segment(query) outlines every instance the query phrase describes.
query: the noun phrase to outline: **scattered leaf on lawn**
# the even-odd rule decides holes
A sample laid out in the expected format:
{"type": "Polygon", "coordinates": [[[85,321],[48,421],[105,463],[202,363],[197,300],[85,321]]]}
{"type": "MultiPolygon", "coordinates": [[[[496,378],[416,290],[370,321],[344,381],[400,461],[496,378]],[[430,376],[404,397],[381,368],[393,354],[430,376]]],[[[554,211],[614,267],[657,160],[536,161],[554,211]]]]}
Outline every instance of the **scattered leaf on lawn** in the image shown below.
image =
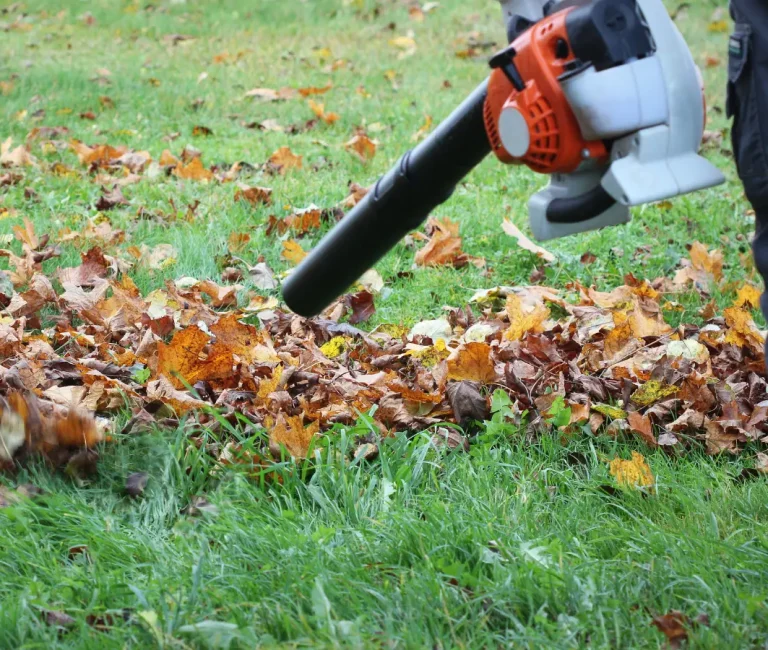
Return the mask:
{"type": "Polygon", "coordinates": [[[301,169],[303,166],[303,160],[301,155],[297,155],[292,152],[289,147],[285,146],[275,151],[268,161],[277,168],[280,174],[284,174],[291,169],[301,169]]]}
{"type": "Polygon", "coordinates": [[[626,460],[618,458],[610,461],[610,472],[620,486],[635,488],[652,488],[655,484],[655,479],[643,455],[633,451],[631,460],[626,460]]]}
{"type": "Polygon", "coordinates": [[[372,160],[376,153],[377,143],[363,134],[356,135],[344,145],[345,149],[363,163],[367,163],[368,161],[372,160]]]}
{"type": "Polygon", "coordinates": [[[505,219],[502,225],[504,232],[517,240],[518,245],[522,248],[531,252],[542,259],[547,262],[552,262],[556,259],[554,255],[545,249],[535,244],[522,233],[509,219],[505,219]]]}
{"type": "Polygon", "coordinates": [[[285,260],[297,265],[307,256],[307,252],[303,249],[299,243],[291,239],[283,242],[283,250],[280,256],[285,260]]]}

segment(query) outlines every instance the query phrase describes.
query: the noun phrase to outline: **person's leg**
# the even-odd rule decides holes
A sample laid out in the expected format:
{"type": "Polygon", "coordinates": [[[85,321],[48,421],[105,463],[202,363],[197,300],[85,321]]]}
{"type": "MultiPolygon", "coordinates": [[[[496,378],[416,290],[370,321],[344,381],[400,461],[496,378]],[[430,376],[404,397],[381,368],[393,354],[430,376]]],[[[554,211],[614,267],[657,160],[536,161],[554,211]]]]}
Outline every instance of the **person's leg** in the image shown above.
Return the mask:
{"type": "MultiPolygon", "coordinates": [[[[732,140],[735,161],[747,197],[756,212],[756,227],[753,249],[755,264],[764,281],[768,284],[768,4],[763,0],[731,0],[731,14],[736,25],[729,42],[729,55],[727,115],[733,117],[732,140]]],[[[768,292],[763,294],[761,305],[763,313],[768,319],[768,292]]]]}

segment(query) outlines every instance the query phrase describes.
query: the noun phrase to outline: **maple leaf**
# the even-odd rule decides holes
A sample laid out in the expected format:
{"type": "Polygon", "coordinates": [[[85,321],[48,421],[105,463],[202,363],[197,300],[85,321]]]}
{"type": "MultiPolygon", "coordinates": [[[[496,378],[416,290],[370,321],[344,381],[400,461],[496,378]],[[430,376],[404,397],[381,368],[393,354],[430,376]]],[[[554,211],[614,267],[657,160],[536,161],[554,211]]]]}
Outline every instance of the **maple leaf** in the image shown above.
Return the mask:
{"type": "Polygon", "coordinates": [[[697,241],[692,244],[689,254],[691,261],[685,261],[685,266],[677,272],[672,284],[680,288],[691,284],[703,291],[709,291],[712,285],[720,282],[723,277],[723,256],[721,251],[717,250],[708,251],[704,245],[697,241]]]}
{"type": "Polygon", "coordinates": [[[309,254],[303,249],[299,243],[291,239],[283,242],[283,250],[280,256],[285,260],[297,265],[309,254]]]}
{"type": "Polygon", "coordinates": [[[308,97],[314,95],[321,95],[326,93],[332,88],[332,84],[328,83],[325,87],[306,87],[298,89],[298,93],[303,97],[308,97]]]}
{"type": "Polygon", "coordinates": [[[234,360],[231,351],[224,345],[214,344],[207,355],[203,354],[210,341],[209,336],[198,327],[194,325],[177,332],[169,344],[158,342],[157,351],[158,355],[157,374],[165,376],[175,388],[180,389],[186,385],[193,386],[199,380],[211,381],[231,379],[233,372],[234,360]]]}
{"type": "Polygon", "coordinates": [[[344,145],[344,149],[354,156],[364,164],[373,159],[376,153],[377,143],[363,134],[357,134],[344,145]]]}
{"type": "Polygon", "coordinates": [[[305,427],[302,415],[290,416],[280,413],[275,424],[269,431],[270,448],[275,458],[280,458],[282,446],[286,449],[293,458],[300,459],[306,458],[313,438],[319,433],[319,424],[316,420],[305,427]]]}
{"type": "Polygon", "coordinates": [[[733,306],[742,308],[744,307],[759,308],[760,304],[760,300],[762,293],[760,289],[750,284],[746,284],[739,289],[733,306]]]}
{"type": "Polygon", "coordinates": [[[512,292],[507,298],[506,305],[506,312],[509,318],[510,325],[504,335],[505,339],[516,341],[522,339],[525,334],[529,332],[537,333],[543,331],[543,323],[550,317],[550,311],[543,303],[539,303],[532,305],[525,305],[519,296],[512,292]]]}
{"type": "Polygon", "coordinates": [[[491,358],[491,348],[487,343],[471,342],[458,347],[448,358],[448,373],[447,378],[450,380],[479,382],[483,384],[496,382],[496,374],[494,364],[491,358]]]}
{"type": "Polygon", "coordinates": [[[81,163],[87,166],[95,166],[102,167],[110,165],[112,161],[120,158],[128,150],[124,147],[115,148],[108,145],[99,145],[95,147],[90,147],[77,140],[72,140],[70,146],[77,155],[81,163]]]}
{"type": "Polygon", "coordinates": [[[186,164],[180,161],[173,171],[173,173],[177,178],[202,181],[206,182],[214,179],[214,174],[203,166],[201,159],[198,157],[194,157],[186,164]]]}
{"type": "Polygon", "coordinates": [[[282,219],[278,219],[274,216],[270,216],[266,231],[268,236],[274,233],[281,235],[285,234],[288,230],[292,230],[299,236],[303,235],[312,230],[320,228],[323,211],[316,206],[312,205],[282,219]]]}
{"type": "Polygon", "coordinates": [[[289,147],[284,146],[280,148],[271,155],[268,162],[278,169],[280,174],[285,174],[292,169],[301,169],[303,166],[303,157],[292,152],[289,147]]]}
{"type": "Polygon", "coordinates": [[[262,204],[267,205],[271,204],[272,189],[256,186],[252,187],[243,184],[239,184],[234,196],[235,201],[246,201],[254,205],[262,204]]]}
{"type": "Polygon", "coordinates": [[[241,233],[233,232],[228,236],[227,243],[228,250],[232,253],[240,253],[249,247],[251,239],[250,235],[247,233],[241,233]]]}
{"type": "Polygon", "coordinates": [[[724,315],[725,321],[729,329],[726,334],[725,341],[732,344],[750,349],[754,352],[759,355],[763,353],[764,345],[765,341],[754,322],[753,318],[748,310],[735,307],[724,309],[724,315]]]}
{"type": "Polygon", "coordinates": [[[620,486],[635,488],[652,488],[655,484],[655,479],[643,455],[633,451],[631,460],[626,460],[619,458],[614,459],[610,461],[610,472],[620,486]]]}
{"type": "Polygon", "coordinates": [[[219,344],[246,363],[263,362],[275,362],[279,361],[272,345],[261,331],[252,326],[240,321],[235,314],[230,313],[219,319],[210,329],[219,344]]]}

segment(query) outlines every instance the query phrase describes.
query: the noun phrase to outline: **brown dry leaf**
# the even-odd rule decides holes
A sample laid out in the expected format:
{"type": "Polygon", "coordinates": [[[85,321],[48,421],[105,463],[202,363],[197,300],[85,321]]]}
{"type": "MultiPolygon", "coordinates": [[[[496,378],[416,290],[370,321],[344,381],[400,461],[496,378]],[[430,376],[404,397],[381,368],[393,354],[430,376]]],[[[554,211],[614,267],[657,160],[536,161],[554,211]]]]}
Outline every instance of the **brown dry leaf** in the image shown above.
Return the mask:
{"type": "Polygon", "coordinates": [[[535,244],[522,233],[509,219],[505,219],[502,225],[504,232],[517,240],[518,245],[522,248],[531,252],[542,259],[547,262],[552,262],[556,259],[554,255],[545,249],[535,244]]]}
{"type": "Polygon", "coordinates": [[[70,146],[77,155],[81,163],[88,166],[93,165],[100,167],[108,166],[113,161],[118,159],[128,151],[125,147],[114,148],[108,145],[99,145],[95,147],[90,147],[77,140],[72,140],[70,146]]]}
{"type": "Polygon", "coordinates": [[[462,240],[458,235],[458,224],[447,219],[439,219],[430,218],[426,227],[434,229],[432,235],[426,246],[416,253],[415,262],[418,266],[430,266],[449,265],[458,267],[466,265],[470,258],[464,254],[461,249],[462,240]]]}
{"type": "Polygon", "coordinates": [[[344,304],[351,312],[349,323],[353,325],[365,322],[371,318],[375,312],[374,298],[373,294],[366,290],[351,294],[344,295],[344,304]]]}
{"type": "Polygon", "coordinates": [[[161,376],[156,380],[148,382],[147,387],[147,398],[150,400],[156,400],[161,402],[173,410],[177,415],[181,415],[191,410],[198,410],[206,408],[210,405],[185,391],[177,390],[171,382],[165,377],[161,376]]]}
{"type": "Polygon", "coordinates": [[[246,363],[263,362],[275,362],[280,361],[273,348],[262,332],[250,325],[241,322],[235,314],[227,314],[218,320],[210,329],[218,344],[246,363]]]}
{"type": "Polygon", "coordinates": [[[191,161],[185,165],[185,164],[180,161],[172,173],[177,177],[183,179],[203,181],[209,181],[214,179],[214,174],[209,170],[204,167],[200,157],[193,157],[191,161]]]}
{"type": "Polygon", "coordinates": [[[271,214],[269,219],[266,232],[268,236],[274,234],[283,235],[290,230],[294,231],[298,237],[310,231],[320,228],[323,215],[323,211],[314,205],[299,211],[280,220],[271,214]]]}
{"type": "Polygon", "coordinates": [[[268,161],[277,168],[280,174],[285,174],[292,169],[301,169],[303,166],[303,156],[294,154],[289,147],[285,146],[275,151],[268,161]]]}
{"type": "Polygon", "coordinates": [[[301,246],[299,243],[291,239],[283,242],[283,250],[281,254],[281,258],[296,265],[300,263],[308,254],[301,246]]]}
{"type": "Polygon", "coordinates": [[[353,182],[352,181],[349,186],[349,190],[350,194],[342,201],[341,205],[346,208],[354,208],[368,193],[370,189],[353,182]]]}
{"type": "Polygon", "coordinates": [[[345,150],[353,155],[364,164],[373,159],[376,153],[377,143],[364,134],[356,135],[344,145],[345,150]]]}
{"type": "Polygon", "coordinates": [[[261,101],[272,102],[290,99],[296,96],[296,92],[294,89],[285,87],[279,90],[275,90],[266,88],[255,88],[245,93],[245,97],[254,98],[261,101]]]}
{"type": "Polygon", "coordinates": [[[615,479],[618,485],[637,489],[640,488],[652,488],[655,484],[655,479],[643,455],[633,451],[631,460],[626,460],[618,458],[610,461],[610,473],[615,479]]]}
{"type": "Polygon", "coordinates": [[[628,421],[630,428],[630,430],[640,436],[650,447],[657,447],[657,442],[653,433],[652,424],[650,418],[637,412],[630,412],[628,415],[628,421]]]}
{"type": "Polygon", "coordinates": [[[315,420],[305,427],[302,416],[290,416],[280,413],[275,424],[270,431],[270,445],[273,455],[280,457],[281,447],[285,447],[292,457],[299,459],[306,458],[313,438],[319,431],[319,423],[315,420]]]}
{"type": "Polygon", "coordinates": [[[447,377],[449,380],[477,382],[483,384],[495,383],[496,375],[494,364],[491,358],[491,348],[487,343],[471,342],[463,345],[453,352],[447,361],[448,367],[448,373],[447,377]]]}
{"type": "Polygon", "coordinates": [[[140,247],[132,246],[127,249],[127,252],[137,259],[140,265],[152,270],[162,270],[175,264],[177,260],[177,251],[171,244],[159,244],[153,247],[150,247],[142,243],[140,247]]]}
{"type": "Polygon", "coordinates": [[[249,233],[243,233],[233,232],[228,236],[227,245],[229,251],[234,254],[241,253],[249,247],[251,240],[249,233]]]}
{"type": "Polygon", "coordinates": [[[310,108],[319,119],[328,124],[332,124],[339,120],[340,116],[336,113],[332,112],[326,113],[325,111],[324,104],[316,102],[310,99],[308,102],[310,108]]]}
{"type": "Polygon", "coordinates": [[[690,621],[687,616],[680,612],[673,610],[666,614],[654,617],[651,623],[656,627],[665,635],[671,648],[680,648],[683,641],[687,640],[688,636],[687,627],[690,621]]]}
{"type": "Polygon", "coordinates": [[[4,167],[22,167],[36,165],[37,162],[25,145],[20,145],[12,149],[12,138],[10,137],[0,144],[0,164],[4,167]]]}
{"type": "Polygon", "coordinates": [[[237,291],[241,288],[236,285],[232,286],[221,286],[210,280],[205,280],[195,285],[193,289],[201,292],[209,296],[211,300],[211,306],[217,309],[228,307],[236,307],[238,303],[237,298],[237,291]]]}
{"type": "Polygon", "coordinates": [[[115,186],[112,190],[107,191],[102,187],[102,193],[94,207],[100,211],[107,211],[119,205],[128,205],[128,202],[123,195],[120,186],[115,186]]]}
{"type": "Polygon", "coordinates": [[[697,241],[692,244],[690,251],[690,261],[686,261],[686,266],[678,271],[673,281],[674,286],[683,287],[692,284],[702,291],[709,291],[712,284],[718,284],[723,278],[723,256],[721,251],[716,249],[708,251],[704,245],[697,241]]]}
{"type": "Polygon", "coordinates": [[[265,205],[271,205],[271,200],[272,190],[268,188],[256,186],[250,186],[242,184],[238,184],[238,189],[235,193],[234,197],[235,201],[242,200],[246,201],[254,205],[264,204],[265,205]]]}
{"type": "Polygon", "coordinates": [[[175,388],[181,389],[186,385],[193,386],[198,380],[211,381],[230,379],[233,374],[234,359],[230,350],[225,346],[214,344],[206,356],[203,352],[210,342],[209,336],[198,327],[194,325],[176,333],[169,345],[158,341],[157,350],[158,355],[157,368],[157,375],[165,376],[175,388]]]}

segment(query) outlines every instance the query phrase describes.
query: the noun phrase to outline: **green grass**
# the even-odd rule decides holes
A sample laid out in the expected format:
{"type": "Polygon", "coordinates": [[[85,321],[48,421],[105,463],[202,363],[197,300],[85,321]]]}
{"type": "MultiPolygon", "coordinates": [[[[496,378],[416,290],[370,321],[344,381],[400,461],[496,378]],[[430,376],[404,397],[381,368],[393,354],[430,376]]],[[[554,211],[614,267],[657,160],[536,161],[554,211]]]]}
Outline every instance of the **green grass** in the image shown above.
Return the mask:
{"type": "MultiPolygon", "coordinates": [[[[691,647],[762,647],[765,641],[768,558],[764,530],[768,489],[763,480],[736,481],[747,459],[673,458],[643,450],[658,480],[657,495],[608,495],[600,487],[610,483],[604,457],[629,456],[633,444],[595,439],[530,441],[514,428],[494,426],[465,454],[437,454],[426,436],[387,440],[379,459],[364,466],[348,461],[353,439],[367,429],[340,431],[326,459],[300,476],[284,468],[282,485],[262,484],[230,469],[211,476],[211,461],[188,444],[190,432],[213,437],[190,422],[178,430],[121,439],[103,450],[98,477],[81,485],[34,465],[6,482],[34,482],[48,494],[31,502],[0,510],[0,648],[206,647],[204,635],[187,630],[203,621],[219,621],[218,633],[235,637],[233,647],[660,647],[664,639],[650,624],[651,617],[675,608],[691,616],[707,612],[712,625],[691,631],[691,647]],[[147,492],[136,501],[123,495],[124,478],[133,471],[149,472],[147,492]],[[43,610],[65,610],[77,623],[65,633],[45,624],[43,610]],[[126,610],[107,634],[87,625],[86,616],[126,610]],[[193,497],[204,494],[216,509],[196,517],[181,513],[193,497]],[[68,552],[85,544],[87,553],[68,552]]],[[[177,153],[188,143],[202,150],[204,163],[263,162],[283,144],[304,157],[304,170],[282,177],[252,173],[241,180],[273,188],[273,207],[235,203],[233,185],[146,179],[123,190],[131,205],[107,213],[114,227],[127,231],[127,245],[169,243],[178,250],[178,263],[163,271],[135,276],[145,292],[177,277],[219,278],[230,232],[248,232],[253,245],[241,255],[252,264],[261,254],[276,271],[287,270],[278,240],[265,234],[265,221],[311,203],[330,208],[345,197],[349,180],[367,185],[396,161],[428,114],[439,122],[488,72],[484,59],[457,59],[471,31],[502,46],[503,30],[494,0],[446,0],[420,24],[410,20],[405,2],[237,0],[140,3],[31,0],[1,16],[0,22],[31,27],[2,32],[0,78],[14,81],[3,102],[1,135],[22,142],[33,126],[67,126],[71,138],[149,150],[156,159],[166,147],[177,153]],[[318,100],[342,116],[336,124],[293,135],[246,129],[241,124],[273,118],[286,127],[313,117],[304,100],[264,104],[242,99],[251,87],[322,86],[330,81],[334,88],[318,100]],[[342,148],[360,125],[381,143],[374,161],[363,166],[342,148]],[[162,225],[135,217],[138,209],[183,214],[192,202],[200,201],[194,221],[162,225]],[[402,61],[388,40],[413,30],[418,50],[402,61]],[[212,64],[214,55],[244,53],[231,65],[212,64]],[[111,71],[109,87],[92,82],[100,67],[111,71]],[[193,138],[194,125],[208,126],[213,136],[193,138]],[[323,70],[338,58],[350,63],[333,73],[323,70]],[[173,45],[166,37],[175,33],[196,37],[173,45]],[[78,118],[89,109],[98,114],[94,122],[78,118]],[[101,95],[109,96],[116,107],[102,108],[101,95]],[[396,70],[398,90],[384,75],[396,70]]],[[[543,282],[559,287],[574,279],[605,289],[617,286],[628,272],[651,279],[671,273],[695,239],[724,251],[727,279],[737,284],[754,275],[743,261],[753,227],[727,151],[709,152],[730,178],[727,186],[637,210],[631,225],[547,244],[558,257],[543,282]],[[598,257],[589,267],[579,262],[586,250],[598,257]],[[648,244],[651,252],[636,260],[634,250],[648,244]]],[[[444,305],[462,306],[477,288],[526,283],[537,262],[500,231],[505,215],[525,228],[527,198],[543,179],[486,160],[437,214],[460,221],[464,251],[490,261],[487,277],[476,269],[417,269],[410,278],[397,278],[413,265],[413,251],[401,245],[378,266],[390,289],[372,322],[412,323],[439,315],[444,305]]],[[[41,233],[85,228],[101,189],[87,177],[55,177],[43,170],[29,170],[24,181],[0,196],[15,215],[0,222],[2,235],[28,215],[41,233]],[[25,199],[24,188],[35,189],[38,200],[25,199]]],[[[678,22],[703,67],[708,54],[726,58],[728,34],[707,29],[718,2],[698,2],[678,22]]],[[[724,128],[725,64],[705,69],[711,130],[724,128]]],[[[67,244],[60,259],[45,263],[47,272],[75,263],[82,249],[67,244]]],[[[33,153],[48,165],[58,160],[80,171],[73,152],[33,153]]],[[[696,321],[703,299],[685,295],[680,321],[696,321]]],[[[714,296],[722,306],[733,297],[732,287],[714,296]]],[[[309,249],[320,234],[301,241],[309,249]]]]}

